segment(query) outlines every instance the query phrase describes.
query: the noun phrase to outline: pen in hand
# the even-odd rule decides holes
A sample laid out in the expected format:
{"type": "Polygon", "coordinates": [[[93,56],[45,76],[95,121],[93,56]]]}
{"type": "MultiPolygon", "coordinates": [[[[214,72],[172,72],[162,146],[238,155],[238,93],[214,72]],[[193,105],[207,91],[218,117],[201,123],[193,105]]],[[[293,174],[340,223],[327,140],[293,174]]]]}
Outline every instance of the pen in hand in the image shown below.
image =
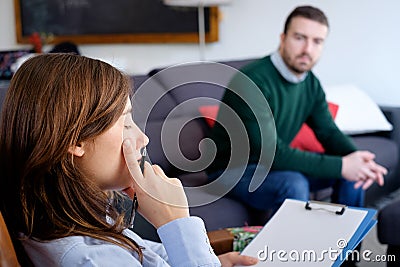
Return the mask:
{"type": "MultiPolygon", "coordinates": [[[[129,224],[128,226],[129,228],[133,228],[134,224],[135,215],[138,207],[138,203],[136,194],[135,192],[133,199],[132,208],[130,216],[129,224]]],[[[147,151],[145,147],[143,148],[142,149],[141,154],[142,156],[139,162],[139,164],[142,174],[144,173],[144,167],[145,159],[147,156],[147,151]]]]}

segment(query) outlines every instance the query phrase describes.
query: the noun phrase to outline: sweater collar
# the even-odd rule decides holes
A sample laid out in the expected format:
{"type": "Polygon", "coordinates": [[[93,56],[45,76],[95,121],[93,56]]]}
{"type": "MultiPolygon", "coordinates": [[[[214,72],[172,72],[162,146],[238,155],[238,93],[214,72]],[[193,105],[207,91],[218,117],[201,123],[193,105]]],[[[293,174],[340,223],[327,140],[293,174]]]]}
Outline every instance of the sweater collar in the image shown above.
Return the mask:
{"type": "Polygon", "coordinates": [[[289,82],[294,83],[299,83],[303,81],[304,81],[307,76],[308,72],[303,73],[300,77],[297,76],[292,73],[288,68],[282,58],[279,52],[280,51],[275,51],[275,52],[271,54],[271,60],[273,64],[278,71],[284,78],[286,80],[289,82]]]}

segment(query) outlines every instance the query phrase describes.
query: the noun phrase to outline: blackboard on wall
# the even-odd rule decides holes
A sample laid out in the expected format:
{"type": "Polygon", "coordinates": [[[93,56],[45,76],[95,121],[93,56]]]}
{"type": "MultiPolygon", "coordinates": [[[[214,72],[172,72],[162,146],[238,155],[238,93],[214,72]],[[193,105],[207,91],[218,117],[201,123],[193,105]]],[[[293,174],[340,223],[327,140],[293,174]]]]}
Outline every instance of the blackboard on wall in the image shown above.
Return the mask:
{"type": "MultiPolygon", "coordinates": [[[[30,35],[34,32],[54,37],[50,42],[55,43],[66,41],[71,41],[77,43],[122,43],[135,42],[140,43],[153,42],[198,42],[198,16],[196,8],[173,7],[164,5],[162,0],[14,0],[15,6],[17,41],[21,43],[28,43],[30,35]]],[[[218,41],[218,7],[205,8],[206,42],[218,41]]]]}

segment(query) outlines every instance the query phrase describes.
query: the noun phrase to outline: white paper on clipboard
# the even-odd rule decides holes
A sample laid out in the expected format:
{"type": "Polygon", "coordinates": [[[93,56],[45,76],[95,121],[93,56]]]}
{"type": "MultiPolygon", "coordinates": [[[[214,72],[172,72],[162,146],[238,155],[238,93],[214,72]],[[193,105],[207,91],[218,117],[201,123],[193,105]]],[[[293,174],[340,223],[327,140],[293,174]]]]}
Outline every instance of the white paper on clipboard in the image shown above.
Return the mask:
{"type": "Polygon", "coordinates": [[[259,262],[256,266],[302,266],[306,267],[315,266],[340,266],[349,252],[354,249],[376,223],[374,217],[377,211],[369,209],[346,207],[344,212],[340,215],[336,214],[334,208],[327,203],[327,206],[318,206],[318,204],[309,210],[305,208],[307,202],[297,200],[287,199],[275,214],[257,235],[243,251],[242,254],[252,256],[258,258],[259,262]]]}

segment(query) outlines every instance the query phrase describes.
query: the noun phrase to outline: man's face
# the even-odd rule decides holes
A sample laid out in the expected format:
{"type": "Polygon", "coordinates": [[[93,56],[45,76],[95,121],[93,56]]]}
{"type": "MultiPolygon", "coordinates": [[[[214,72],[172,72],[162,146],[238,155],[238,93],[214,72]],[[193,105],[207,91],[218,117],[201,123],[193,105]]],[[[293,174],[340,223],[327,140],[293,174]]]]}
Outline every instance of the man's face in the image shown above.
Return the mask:
{"type": "Polygon", "coordinates": [[[320,57],[323,47],[324,41],[328,33],[328,28],[327,26],[315,21],[301,17],[294,17],[291,21],[286,33],[281,33],[281,41],[279,51],[288,68],[296,75],[300,75],[312,69],[320,57]]]}

